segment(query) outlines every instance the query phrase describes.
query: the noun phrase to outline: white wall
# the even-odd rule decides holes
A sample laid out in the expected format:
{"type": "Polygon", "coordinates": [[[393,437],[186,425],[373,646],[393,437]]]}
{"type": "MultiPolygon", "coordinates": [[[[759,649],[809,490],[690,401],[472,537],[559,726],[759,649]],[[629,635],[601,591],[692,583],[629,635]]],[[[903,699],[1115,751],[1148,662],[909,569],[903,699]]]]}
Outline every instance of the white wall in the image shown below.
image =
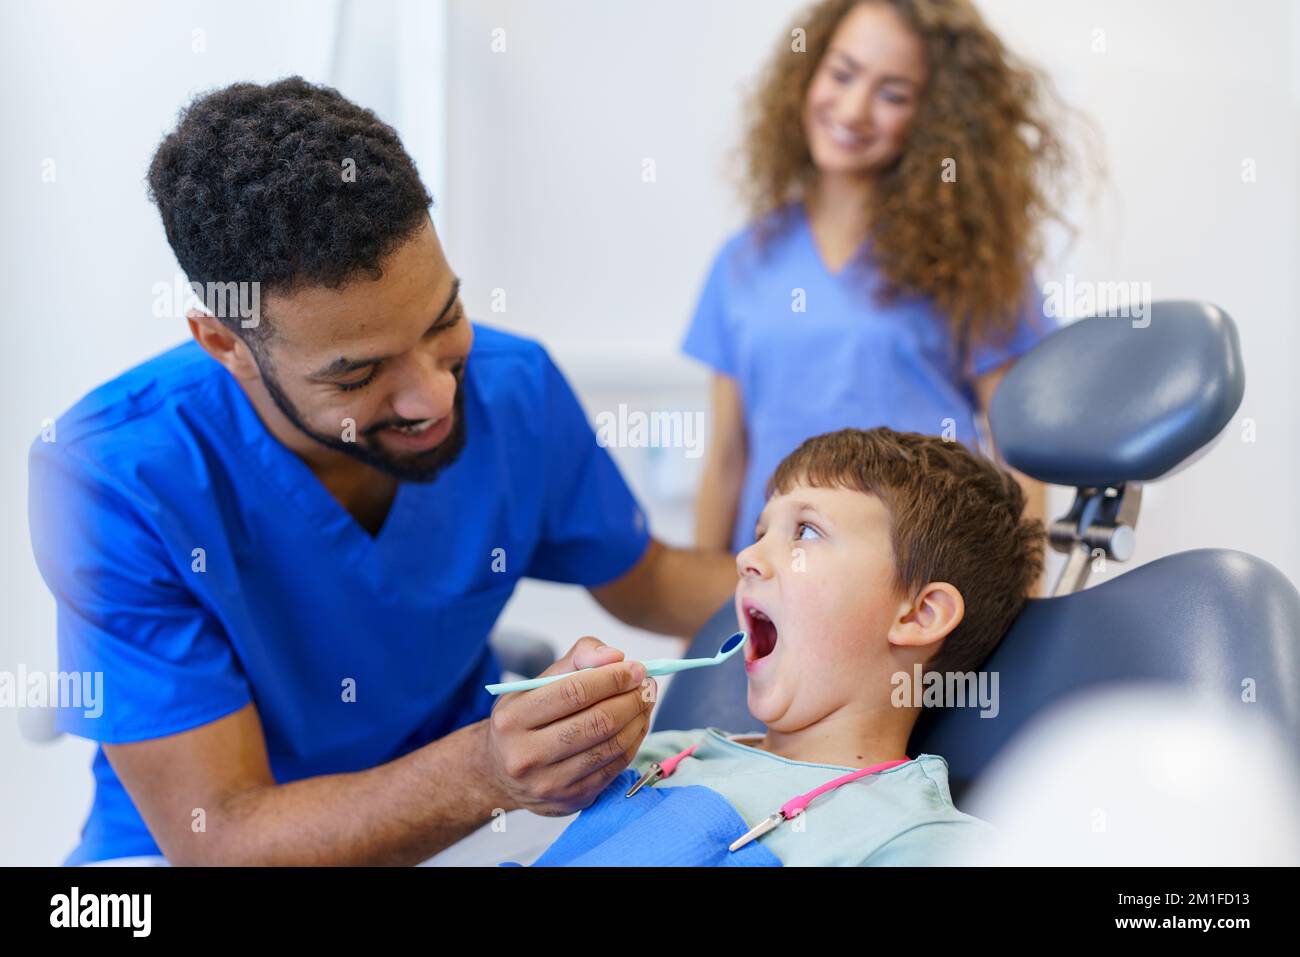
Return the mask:
{"type": "MultiPolygon", "coordinates": [[[[618,405],[705,409],[704,375],[675,353],[709,258],[743,215],[726,180],[727,151],[737,141],[739,95],[799,4],[766,0],[660,0],[636,4],[589,0],[449,0],[449,5],[389,2],[345,5],[299,0],[80,2],[0,6],[0,149],[10,174],[0,181],[0,263],[7,337],[0,442],[0,560],[6,627],[0,634],[0,669],[54,667],[53,607],[30,558],[26,526],[26,449],[45,417],[56,415],[89,388],[184,337],[183,325],[150,317],[151,287],[176,271],[142,180],[155,145],[193,92],[241,79],[268,80],[293,72],[330,82],[397,125],[439,202],[436,220],[474,316],[542,338],[571,375],[592,414],[618,405]],[[493,288],[506,289],[507,312],[491,313],[493,288]],[[506,53],[491,52],[492,29],[505,29],[506,53]],[[40,181],[46,157],[57,161],[56,183],[40,181]],[[656,161],[657,183],[640,181],[645,158],[656,161]],[[206,51],[192,51],[192,30],[205,29],[206,51]]],[[[1225,307],[1239,323],[1249,378],[1241,417],[1255,419],[1259,441],[1246,446],[1234,430],[1205,460],[1145,496],[1138,561],[1198,545],[1230,546],[1258,554],[1300,581],[1293,482],[1300,468],[1293,366],[1298,289],[1297,106],[1300,101],[1300,18],[1286,0],[1101,2],[986,0],[980,6],[1011,44],[1051,70],[1063,92],[1098,119],[1114,173],[1109,192],[1095,208],[1080,207],[1082,241],[1044,277],[1150,281],[1156,297],[1207,297],[1225,307]],[[1258,183],[1240,182],[1243,157],[1257,160],[1258,183]],[[1106,53],[1090,51],[1097,28],[1105,30],[1106,53]]],[[[0,711],[0,864],[56,862],[72,846],[89,798],[88,743],[66,738],[42,748],[20,740],[13,711],[0,711]]],[[[544,632],[564,644],[591,632],[639,656],[663,643],[612,623],[581,591],[528,584],[506,609],[505,624],[544,632]]],[[[674,451],[620,450],[616,453],[661,535],[682,542],[689,533],[689,498],[698,462],[674,451]]]]}

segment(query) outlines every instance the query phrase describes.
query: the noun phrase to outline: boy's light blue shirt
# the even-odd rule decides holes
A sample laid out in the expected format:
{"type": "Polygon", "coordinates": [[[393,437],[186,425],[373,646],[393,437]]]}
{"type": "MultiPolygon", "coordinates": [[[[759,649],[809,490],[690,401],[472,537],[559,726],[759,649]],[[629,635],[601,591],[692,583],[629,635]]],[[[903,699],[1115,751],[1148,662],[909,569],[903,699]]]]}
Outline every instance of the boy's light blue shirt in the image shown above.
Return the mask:
{"type": "Polygon", "coordinates": [[[868,250],[860,263],[831,274],[820,257],[803,206],[795,203],[772,214],[776,228],[769,244],[758,247],[753,225],[731,236],[717,255],[702,290],[682,350],[736,381],[743,401],[748,454],[731,549],[737,552],[753,541],[754,526],[765,502],[764,485],[780,461],[809,437],[847,427],[866,429],[879,426],[953,438],[978,451],[978,400],[973,381],[1023,354],[1060,326],[1062,320],[1048,315],[1042,293],[1027,274],[1023,305],[1006,342],[970,342],[966,351],[969,368],[963,369],[962,348],[950,335],[948,319],[927,296],[903,296],[885,306],[874,301],[882,279],[868,250]]]}
{"type": "MultiPolygon", "coordinates": [[[[997,838],[994,826],[957,810],[950,795],[946,760],[936,755],[922,754],[909,762],[839,787],[815,799],[806,812],[760,839],[784,866],[941,865],[978,860],[979,852],[997,838]]],[[[689,730],[667,730],[648,734],[631,766],[640,774],[653,762],[671,758],[695,743],[696,751],[678,764],[673,774],[654,785],[657,789],[701,785],[716,791],[732,805],[750,828],[791,800],[857,768],[790,760],[741,742],[763,738],[761,733],[730,736],[716,728],[689,730]]]]}

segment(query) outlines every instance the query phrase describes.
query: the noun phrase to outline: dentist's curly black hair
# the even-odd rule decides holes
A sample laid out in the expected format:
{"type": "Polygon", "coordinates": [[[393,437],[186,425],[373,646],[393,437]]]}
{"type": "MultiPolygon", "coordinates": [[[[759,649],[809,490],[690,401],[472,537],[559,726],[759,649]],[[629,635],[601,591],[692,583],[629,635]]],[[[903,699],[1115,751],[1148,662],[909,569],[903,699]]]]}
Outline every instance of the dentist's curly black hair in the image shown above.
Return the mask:
{"type": "MultiPolygon", "coordinates": [[[[201,95],[180,112],[177,127],[161,141],[147,175],[150,199],[158,206],[168,241],[190,283],[260,282],[260,296],[319,285],[337,289],[356,276],[381,277],[380,261],[423,226],[432,200],[394,129],[369,110],[353,104],[333,88],[312,84],[295,75],[267,85],[239,83],[201,95]]],[[[271,325],[263,320],[255,329],[238,330],[258,340],[266,339],[271,325]]],[[[225,319],[232,328],[240,329],[236,319],[225,319]]]]}

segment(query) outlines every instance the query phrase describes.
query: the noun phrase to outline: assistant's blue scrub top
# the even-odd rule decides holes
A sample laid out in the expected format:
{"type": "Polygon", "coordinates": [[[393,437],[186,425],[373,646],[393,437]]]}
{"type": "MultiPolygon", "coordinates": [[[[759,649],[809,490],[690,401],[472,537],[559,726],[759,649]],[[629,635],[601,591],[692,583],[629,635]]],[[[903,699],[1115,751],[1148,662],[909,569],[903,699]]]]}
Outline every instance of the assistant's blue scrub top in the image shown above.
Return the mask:
{"type": "MultiPolygon", "coordinates": [[[[185,731],[256,703],[277,782],[375,767],[489,715],[493,701],[482,685],[500,680],[500,667],[486,641],[495,620],[521,576],[593,586],[617,579],[639,561],[650,539],[643,514],[563,377],[540,344],[478,324],[463,383],[467,443],[459,459],[430,483],[401,483],[380,534],[371,538],[298,458],[270,435],[234,379],[193,342],[172,349],[90,393],[55,423],[54,442],[35,441],[30,456],[30,525],[37,564],[56,600],[60,671],[103,672],[103,714],[88,718],[82,708],[59,708],[56,727],[103,743],[132,742],[185,731]]],[[[92,762],[97,791],[81,840],[66,864],[161,852],[100,748],[92,762]]]]}
{"type": "Polygon", "coordinates": [[[734,552],[752,543],[756,521],[765,503],[765,484],[782,459],[810,437],[848,427],[867,429],[877,426],[950,437],[978,451],[977,398],[972,380],[1023,354],[1062,324],[1046,312],[1044,297],[1029,275],[1013,334],[1002,342],[954,343],[946,317],[929,297],[903,296],[886,305],[874,301],[882,279],[866,242],[860,265],[829,273],[818,251],[804,207],[796,201],[770,214],[771,242],[761,247],[755,240],[759,226],[752,224],[728,238],[712,264],[683,344],[684,352],[737,381],[743,404],[748,454],[732,542],[734,552]]]}

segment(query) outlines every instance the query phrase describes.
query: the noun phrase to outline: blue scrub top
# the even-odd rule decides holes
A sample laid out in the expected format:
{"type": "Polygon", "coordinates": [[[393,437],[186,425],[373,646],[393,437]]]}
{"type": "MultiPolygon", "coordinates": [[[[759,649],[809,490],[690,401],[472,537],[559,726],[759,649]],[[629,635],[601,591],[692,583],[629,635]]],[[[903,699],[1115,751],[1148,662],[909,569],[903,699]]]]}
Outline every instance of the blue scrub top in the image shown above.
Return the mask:
{"type": "MultiPolygon", "coordinates": [[[[360,770],[390,761],[489,714],[494,700],[482,685],[500,680],[500,668],[486,639],[521,576],[593,586],[615,580],[640,560],[650,539],[644,516],[564,378],[539,344],[478,324],[463,383],[467,443],[459,459],[431,483],[401,483],[380,534],[372,538],[333,497],[299,458],[270,435],[235,380],[193,342],[172,349],[90,393],[55,423],[54,442],[35,441],[30,456],[30,526],[37,563],[56,600],[60,671],[103,672],[103,714],[88,717],[82,708],[58,708],[56,727],[100,742],[132,742],[185,731],[256,703],[276,781],[360,770]]],[[[66,864],[161,852],[100,748],[94,757],[95,797],[81,840],[66,864]]]]}
{"type": "MultiPolygon", "coordinates": [[[[771,214],[773,234],[767,246],[759,248],[754,224],[729,237],[713,262],[683,344],[684,352],[737,381],[743,404],[749,452],[732,543],[735,552],[753,542],[755,525],[764,505],[764,485],[782,459],[810,437],[850,426],[866,429],[878,426],[935,435],[947,434],[977,451],[981,446],[975,419],[979,404],[970,375],[962,374],[959,345],[953,342],[946,317],[927,296],[902,296],[885,306],[873,300],[882,280],[866,243],[857,264],[831,274],[818,252],[804,206],[797,201],[771,214]]],[[[1002,343],[970,343],[967,367],[976,378],[1023,354],[1061,325],[1060,320],[1047,315],[1041,291],[1028,276],[1024,301],[1013,335],[1002,343]]]]}

